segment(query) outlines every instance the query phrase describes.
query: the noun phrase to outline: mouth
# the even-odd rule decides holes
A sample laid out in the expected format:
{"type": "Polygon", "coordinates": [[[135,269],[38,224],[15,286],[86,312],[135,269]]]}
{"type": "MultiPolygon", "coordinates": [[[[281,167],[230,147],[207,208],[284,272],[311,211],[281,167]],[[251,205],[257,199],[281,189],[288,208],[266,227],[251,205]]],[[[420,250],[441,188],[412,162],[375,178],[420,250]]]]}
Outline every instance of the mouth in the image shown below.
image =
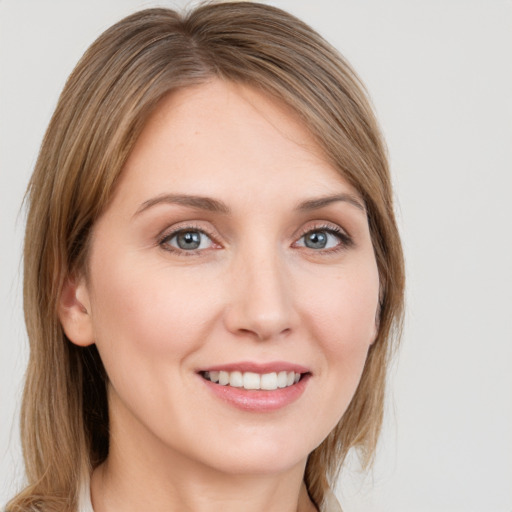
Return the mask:
{"type": "Polygon", "coordinates": [[[299,365],[282,361],[268,363],[240,362],[209,367],[197,370],[197,374],[209,391],[223,402],[240,410],[258,413],[265,413],[280,410],[290,405],[300,399],[311,381],[312,373],[309,368],[299,365]]]}
{"type": "Polygon", "coordinates": [[[290,387],[300,382],[309,372],[303,372],[287,371],[283,370],[278,372],[260,373],[248,371],[243,372],[237,370],[233,371],[221,370],[217,371],[204,371],[199,373],[205,380],[221,386],[227,386],[235,388],[242,388],[246,390],[254,390],[273,391],[290,387]]]}

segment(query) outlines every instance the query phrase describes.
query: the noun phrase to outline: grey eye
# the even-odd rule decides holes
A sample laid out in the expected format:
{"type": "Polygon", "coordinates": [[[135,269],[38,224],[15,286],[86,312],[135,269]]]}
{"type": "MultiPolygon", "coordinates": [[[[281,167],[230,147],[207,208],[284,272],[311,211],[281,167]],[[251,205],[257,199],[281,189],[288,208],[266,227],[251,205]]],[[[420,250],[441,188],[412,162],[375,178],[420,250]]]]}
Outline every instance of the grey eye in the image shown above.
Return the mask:
{"type": "Polygon", "coordinates": [[[201,236],[199,232],[181,232],[176,237],[177,246],[180,248],[185,250],[196,249],[200,246],[201,242],[201,236]]]}
{"type": "Polygon", "coordinates": [[[307,233],[304,237],[304,245],[309,248],[314,249],[322,249],[326,247],[328,239],[327,233],[319,231],[315,231],[317,232],[313,232],[307,233]]]}
{"type": "Polygon", "coordinates": [[[175,248],[187,251],[209,248],[213,242],[204,232],[197,230],[181,230],[169,237],[165,242],[175,248]]]}
{"type": "Polygon", "coordinates": [[[341,246],[348,243],[343,233],[328,229],[316,229],[310,231],[305,234],[297,241],[296,245],[316,250],[331,249],[341,246]]]}

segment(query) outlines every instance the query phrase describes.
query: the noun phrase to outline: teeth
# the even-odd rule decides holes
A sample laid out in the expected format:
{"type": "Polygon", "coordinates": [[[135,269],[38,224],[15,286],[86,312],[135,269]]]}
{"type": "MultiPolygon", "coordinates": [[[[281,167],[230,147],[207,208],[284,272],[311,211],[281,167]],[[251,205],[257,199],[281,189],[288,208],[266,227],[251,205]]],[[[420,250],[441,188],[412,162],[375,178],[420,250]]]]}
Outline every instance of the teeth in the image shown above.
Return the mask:
{"type": "Polygon", "coordinates": [[[277,373],[273,372],[274,373],[269,373],[261,375],[261,389],[268,390],[273,390],[277,389],[277,373]]]}
{"type": "Polygon", "coordinates": [[[243,387],[243,380],[242,373],[238,371],[234,371],[230,373],[229,384],[232,387],[243,387]]]}
{"type": "Polygon", "coordinates": [[[243,387],[246,389],[256,389],[254,390],[260,389],[261,378],[259,374],[251,372],[245,372],[243,375],[243,387]]]}
{"type": "Polygon", "coordinates": [[[212,371],[203,373],[204,378],[220,385],[228,385],[232,387],[243,388],[247,390],[275,390],[279,388],[286,388],[299,382],[301,375],[300,373],[282,371],[277,373],[276,372],[261,374],[250,372],[245,372],[235,371],[231,372],[223,371],[212,371]]]}
{"type": "Polygon", "coordinates": [[[282,371],[277,374],[277,384],[278,388],[282,388],[286,387],[287,383],[287,372],[283,371],[282,371]]]}

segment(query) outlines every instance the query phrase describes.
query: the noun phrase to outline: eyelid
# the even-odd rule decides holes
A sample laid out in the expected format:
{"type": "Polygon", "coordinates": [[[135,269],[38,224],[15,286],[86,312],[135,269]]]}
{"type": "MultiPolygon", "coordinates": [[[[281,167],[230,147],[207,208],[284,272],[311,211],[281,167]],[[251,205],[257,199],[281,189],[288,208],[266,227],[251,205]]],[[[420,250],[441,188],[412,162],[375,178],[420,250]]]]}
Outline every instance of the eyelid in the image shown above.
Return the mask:
{"type": "MultiPolygon", "coordinates": [[[[185,256],[192,256],[212,249],[212,247],[192,250],[184,250],[165,243],[181,232],[188,231],[196,231],[202,233],[211,240],[214,250],[223,247],[217,240],[218,236],[212,230],[192,222],[185,221],[164,230],[157,238],[157,245],[169,252],[185,256]]],[[[337,224],[326,221],[306,224],[299,232],[292,245],[293,246],[300,240],[309,233],[317,231],[325,231],[338,238],[340,243],[335,247],[324,249],[312,249],[305,247],[306,250],[310,250],[317,253],[332,253],[349,248],[354,245],[353,239],[346,230],[337,224]]]]}
{"type": "Polygon", "coordinates": [[[184,223],[173,226],[164,230],[157,238],[157,245],[169,252],[185,256],[192,256],[210,249],[211,248],[206,249],[184,250],[166,243],[181,232],[192,231],[196,231],[205,235],[211,240],[213,245],[220,247],[220,244],[217,240],[216,235],[212,233],[212,231],[204,227],[200,227],[194,223],[184,222],[184,223]]]}
{"type": "Polygon", "coordinates": [[[299,235],[294,243],[295,244],[309,233],[317,231],[325,231],[339,238],[340,242],[339,245],[334,248],[324,249],[310,249],[316,252],[325,252],[323,253],[333,252],[351,247],[354,245],[353,239],[346,230],[342,228],[338,225],[333,223],[323,221],[317,224],[310,224],[302,228],[299,235]]]}

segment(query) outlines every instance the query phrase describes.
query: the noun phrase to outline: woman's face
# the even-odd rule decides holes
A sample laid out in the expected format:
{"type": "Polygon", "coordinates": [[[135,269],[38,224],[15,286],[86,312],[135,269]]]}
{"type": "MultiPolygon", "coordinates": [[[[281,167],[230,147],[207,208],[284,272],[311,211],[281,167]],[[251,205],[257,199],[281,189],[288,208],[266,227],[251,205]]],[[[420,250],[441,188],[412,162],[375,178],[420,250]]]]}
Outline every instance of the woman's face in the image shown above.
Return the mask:
{"type": "Polygon", "coordinates": [[[369,347],[375,339],[379,278],[363,203],[358,194],[324,159],[308,132],[288,109],[250,88],[215,80],[207,84],[172,93],[160,105],[147,124],[127,162],[112,202],[94,227],[87,282],[78,285],[77,296],[87,309],[92,332],[90,342],[96,343],[110,380],[109,399],[113,446],[136,451],[140,460],[163,457],[172,461],[190,462],[225,472],[265,473],[282,471],[304,463],[309,453],[322,442],[344,413],[356,389],[369,347]]]}

